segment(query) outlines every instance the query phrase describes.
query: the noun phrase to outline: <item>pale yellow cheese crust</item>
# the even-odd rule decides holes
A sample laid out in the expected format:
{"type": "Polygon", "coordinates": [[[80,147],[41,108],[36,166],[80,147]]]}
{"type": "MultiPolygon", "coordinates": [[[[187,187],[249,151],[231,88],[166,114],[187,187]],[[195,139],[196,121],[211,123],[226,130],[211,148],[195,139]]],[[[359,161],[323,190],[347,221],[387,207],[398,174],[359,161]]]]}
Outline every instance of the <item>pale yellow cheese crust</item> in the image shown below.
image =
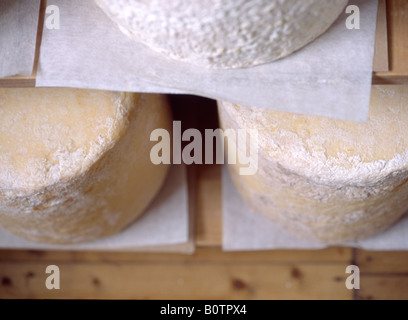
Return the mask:
{"type": "Polygon", "coordinates": [[[86,242],[117,233],[140,216],[159,190],[169,168],[165,165],[156,166],[151,163],[149,153],[151,145],[150,132],[157,128],[171,129],[171,113],[165,96],[75,89],[45,89],[0,89],[0,225],[15,234],[28,240],[59,244],[86,242]]]}
{"type": "Polygon", "coordinates": [[[239,176],[237,166],[229,166],[235,183],[243,196],[254,211],[265,214],[299,237],[314,241],[333,244],[357,240],[371,236],[387,228],[396,222],[408,209],[408,86],[373,86],[369,119],[367,123],[348,122],[325,118],[292,114],[238,106],[230,103],[220,102],[220,117],[224,128],[243,128],[259,130],[259,172],[253,176],[239,176]]]}

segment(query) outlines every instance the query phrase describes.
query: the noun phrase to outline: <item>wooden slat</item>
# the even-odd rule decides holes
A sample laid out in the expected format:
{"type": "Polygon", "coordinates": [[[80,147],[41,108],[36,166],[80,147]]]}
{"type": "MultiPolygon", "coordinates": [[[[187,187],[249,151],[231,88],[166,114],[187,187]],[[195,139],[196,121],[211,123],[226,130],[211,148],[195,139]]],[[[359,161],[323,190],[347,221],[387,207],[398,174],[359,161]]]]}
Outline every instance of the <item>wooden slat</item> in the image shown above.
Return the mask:
{"type": "Polygon", "coordinates": [[[364,276],[364,274],[361,278],[361,290],[358,291],[357,298],[363,300],[408,300],[408,276],[389,276],[379,275],[375,276],[371,275],[364,276]]]}
{"type": "Polygon", "coordinates": [[[355,264],[359,266],[361,274],[360,284],[361,290],[355,291],[356,295],[355,298],[363,300],[402,299],[408,299],[408,252],[377,252],[361,250],[357,250],[354,259],[355,264]]]}
{"type": "Polygon", "coordinates": [[[375,45],[375,49],[373,69],[374,72],[389,72],[388,38],[387,17],[386,12],[387,14],[386,7],[386,0],[379,0],[378,7],[378,12],[376,34],[375,45]]]}
{"type": "Polygon", "coordinates": [[[387,0],[387,9],[388,31],[389,46],[390,68],[389,72],[374,73],[373,83],[378,84],[397,84],[408,83],[408,17],[408,2],[405,0],[387,0]]]}
{"type": "Polygon", "coordinates": [[[164,267],[160,264],[143,264],[135,263],[103,264],[59,263],[61,278],[61,290],[46,290],[45,285],[46,276],[45,272],[46,264],[37,262],[28,263],[0,263],[0,298],[48,298],[57,299],[61,298],[114,299],[352,299],[352,292],[345,288],[345,275],[343,266],[333,265],[308,265],[294,264],[290,267],[270,264],[254,265],[249,263],[239,265],[219,263],[215,265],[203,263],[199,264],[169,264],[164,267]]]}
{"type": "Polygon", "coordinates": [[[10,77],[0,78],[0,87],[9,88],[22,88],[35,87],[36,80],[34,75],[30,76],[14,76],[10,77]]]}
{"type": "Polygon", "coordinates": [[[317,251],[307,251],[237,252],[222,252],[220,248],[198,248],[194,255],[140,253],[72,252],[25,251],[7,250],[0,251],[0,298],[58,298],[170,299],[352,299],[352,293],[344,288],[345,268],[351,262],[351,249],[335,248],[317,251]],[[61,291],[50,291],[45,288],[45,268],[51,264],[59,266],[61,273],[61,291]]]}
{"type": "Polygon", "coordinates": [[[143,253],[121,252],[74,251],[51,251],[29,250],[0,250],[0,262],[26,263],[34,261],[38,262],[57,263],[61,262],[80,263],[136,263],[204,263],[215,263],[220,262],[233,264],[252,263],[250,264],[264,263],[285,264],[298,262],[304,264],[331,264],[350,265],[352,258],[352,250],[348,248],[333,248],[313,251],[301,250],[285,250],[265,251],[243,252],[223,252],[220,248],[214,247],[199,247],[193,255],[189,255],[166,253],[143,253]]]}
{"type": "Polygon", "coordinates": [[[220,246],[222,243],[222,215],[221,172],[221,167],[216,165],[204,165],[198,167],[197,171],[198,178],[197,182],[196,207],[196,244],[202,246],[220,246]]]}
{"type": "Polygon", "coordinates": [[[47,0],[41,0],[39,16],[37,33],[36,46],[35,57],[33,69],[33,75],[31,75],[35,78],[37,74],[39,66],[40,51],[42,40],[44,24],[47,4],[47,0]]]}
{"type": "MultiPolygon", "coordinates": [[[[375,252],[362,250],[358,250],[356,256],[356,263],[361,269],[364,274],[374,273],[393,274],[408,274],[408,252],[375,252]]],[[[408,286],[407,289],[408,292],[408,286]]]]}

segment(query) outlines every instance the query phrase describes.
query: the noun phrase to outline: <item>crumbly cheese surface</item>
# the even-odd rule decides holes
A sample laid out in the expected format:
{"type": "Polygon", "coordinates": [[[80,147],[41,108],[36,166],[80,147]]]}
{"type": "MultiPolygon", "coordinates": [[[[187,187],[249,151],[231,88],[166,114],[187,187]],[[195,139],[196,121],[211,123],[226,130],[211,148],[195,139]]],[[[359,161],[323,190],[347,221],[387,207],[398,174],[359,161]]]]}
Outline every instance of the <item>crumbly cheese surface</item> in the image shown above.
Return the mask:
{"type": "Polygon", "coordinates": [[[325,32],[336,19],[344,8],[348,0],[222,0],[118,0],[114,1],[102,0],[95,0],[98,5],[120,26],[121,30],[129,36],[144,43],[153,49],[175,59],[210,68],[234,68],[247,67],[269,62],[286,56],[301,48],[325,32]]]}
{"type": "Polygon", "coordinates": [[[0,186],[12,190],[29,190],[42,188],[46,186],[85,172],[105,151],[112,147],[128,125],[128,117],[132,104],[125,101],[130,99],[123,93],[103,92],[83,90],[61,89],[0,89],[0,186]]]}
{"type": "Polygon", "coordinates": [[[259,130],[260,146],[270,159],[275,159],[284,166],[292,168],[317,183],[334,184],[360,184],[369,183],[382,178],[399,169],[406,169],[408,165],[408,113],[406,109],[408,101],[408,88],[404,86],[387,87],[374,86],[372,92],[369,121],[365,123],[350,122],[320,117],[300,115],[276,111],[268,111],[257,108],[249,108],[223,102],[224,107],[237,122],[238,126],[247,127],[259,130]]]}
{"type": "Polygon", "coordinates": [[[85,242],[116,233],[133,221],[141,214],[156,194],[164,180],[168,167],[152,165],[149,155],[150,132],[157,128],[170,128],[171,118],[167,103],[164,96],[61,88],[38,88],[34,89],[0,89],[0,225],[12,232],[29,240],[59,244],[85,242]]]}
{"type": "Polygon", "coordinates": [[[367,123],[346,122],[339,120],[244,107],[224,102],[220,103],[220,113],[223,126],[227,128],[246,128],[259,130],[259,172],[254,176],[243,177],[238,175],[236,167],[230,166],[236,184],[244,197],[255,211],[263,213],[274,219],[298,236],[327,243],[337,243],[356,240],[370,236],[390,226],[408,210],[408,86],[373,86],[369,119],[367,123]]]}

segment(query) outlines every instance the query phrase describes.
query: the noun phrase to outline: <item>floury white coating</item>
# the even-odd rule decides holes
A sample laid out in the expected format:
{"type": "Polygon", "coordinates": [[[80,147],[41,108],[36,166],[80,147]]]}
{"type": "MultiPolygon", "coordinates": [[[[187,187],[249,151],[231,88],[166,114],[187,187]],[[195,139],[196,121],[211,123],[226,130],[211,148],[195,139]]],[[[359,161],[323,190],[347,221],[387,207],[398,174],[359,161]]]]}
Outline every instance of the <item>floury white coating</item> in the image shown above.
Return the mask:
{"type": "Polygon", "coordinates": [[[236,174],[239,166],[229,165],[234,182],[244,199],[255,212],[262,213],[274,220],[294,235],[307,240],[329,244],[337,244],[357,241],[374,235],[389,227],[401,218],[408,209],[408,114],[406,110],[408,103],[408,86],[373,86],[372,90],[369,120],[365,123],[350,122],[320,117],[308,116],[241,106],[226,102],[220,102],[220,120],[224,129],[254,129],[259,131],[259,169],[257,175],[245,177],[236,174]]]}
{"type": "Polygon", "coordinates": [[[130,37],[171,58],[213,69],[249,67],[273,61],[284,57],[303,47],[325,32],[338,17],[346,5],[348,0],[222,0],[120,0],[113,1],[102,0],[95,0],[108,16],[119,25],[121,30],[130,37]]]}
{"type": "Polygon", "coordinates": [[[170,110],[165,96],[65,88],[0,88],[0,226],[16,235],[29,240],[57,244],[70,244],[90,241],[117,233],[140,216],[158,192],[167,174],[168,166],[152,164],[148,153],[150,132],[158,127],[170,129],[171,119],[170,110]]]}
{"type": "Polygon", "coordinates": [[[397,175],[402,170],[408,172],[408,140],[406,126],[408,119],[404,109],[408,101],[408,91],[406,86],[372,86],[370,116],[367,123],[357,123],[327,118],[295,114],[240,106],[227,102],[222,102],[223,110],[233,118],[239,128],[254,129],[259,130],[259,146],[268,159],[273,159],[289,171],[295,171],[315,184],[319,184],[339,188],[348,185],[364,186],[378,184],[384,179],[393,175],[397,175]]]}

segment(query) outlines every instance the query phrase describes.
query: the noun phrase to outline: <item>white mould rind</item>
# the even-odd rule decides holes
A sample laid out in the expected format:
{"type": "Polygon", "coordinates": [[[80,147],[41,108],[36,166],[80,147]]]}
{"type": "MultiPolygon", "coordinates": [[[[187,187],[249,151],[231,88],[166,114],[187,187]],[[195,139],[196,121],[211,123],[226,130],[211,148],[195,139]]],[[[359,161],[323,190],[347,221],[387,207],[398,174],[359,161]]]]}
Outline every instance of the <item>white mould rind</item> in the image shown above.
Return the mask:
{"type": "Polygon", "coordinates": [[[226,102],[219,102],[220,120],[224,129],[258,129],[259,144],[258,171],[254,176],[239,176],[239,165],[229,165],[233,180],[244,199],[255,212],[262,213],[275,221],[296,236],[308,240],[329,244],[338,244],[356,241],[374,235],[391,226],[408,210],[408,115],[406,111],[408,104],[408,86],[373,86],[372,91],[369,119],[366,123],[355,123],[332,119],[301,115],[241,106],[226,102]]]}
{"type": "Polygon", "coordinates": [[[237,68],[248,67],[270,62],[287,56],[311,42],[326,31],[339,16],[349,0],[208,0],[118,0],[114,1],[102,0],[95,0],[110,18],[118,24],[124,33],[169,57],[208,68],[220,69],[225,68],[237,68]]]}

